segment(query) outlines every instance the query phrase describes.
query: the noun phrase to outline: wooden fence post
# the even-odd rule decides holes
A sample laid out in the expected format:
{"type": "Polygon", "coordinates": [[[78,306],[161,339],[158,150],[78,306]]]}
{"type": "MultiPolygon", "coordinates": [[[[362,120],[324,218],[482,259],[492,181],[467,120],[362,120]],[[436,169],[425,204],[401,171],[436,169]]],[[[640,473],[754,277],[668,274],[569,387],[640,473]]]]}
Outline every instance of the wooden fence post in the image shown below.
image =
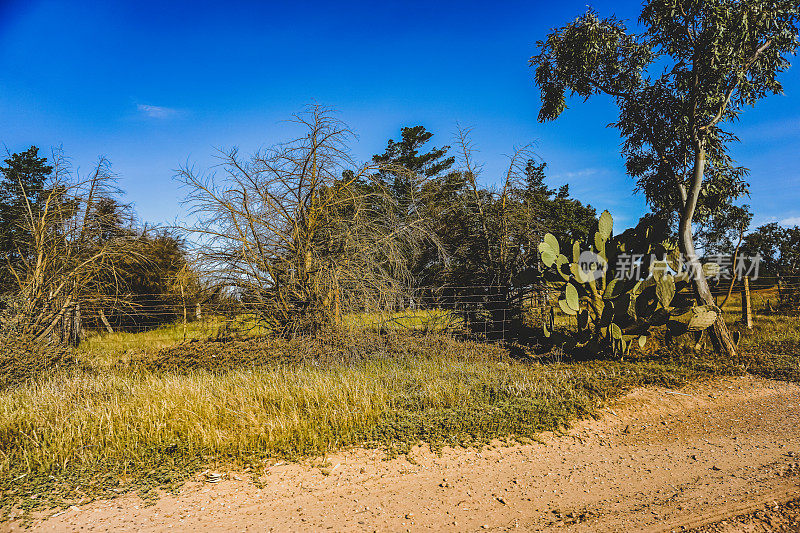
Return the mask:
{"type": "Polygon", "coordinates": [[[743,276],[743,285],[741,302],[742,308],[742,322],[746,325],[747,329],[752,329],[753,325],[751,301],[750,295],[749,280],[749,276],[743,276]]]}
{"type": "Polygon", "coordinates": [[[183,342],[186,343],[187,331],[187,311],[185,295],[184,291],[183,284],[180,285],[180,290],[182,302],[183,314],[183,342]]]}
{"type": "Polygon", "coordinates": [[[108,333],[114,333],[114,330],[107,318],[102,307],[99,310],[99,317],[101,321],[105,327],[108,333]]]}

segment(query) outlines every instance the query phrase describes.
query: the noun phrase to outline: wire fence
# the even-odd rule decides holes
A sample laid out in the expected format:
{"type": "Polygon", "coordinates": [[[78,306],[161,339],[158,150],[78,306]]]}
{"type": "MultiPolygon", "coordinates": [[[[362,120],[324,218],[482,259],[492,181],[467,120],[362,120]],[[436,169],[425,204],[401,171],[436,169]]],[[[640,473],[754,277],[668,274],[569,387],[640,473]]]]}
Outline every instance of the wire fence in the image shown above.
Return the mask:
{"type": "MultiPolygon", "coordinates": [[[[485,340],[504,341],[515,339],[522,326],[539,328],[541,317],[557,304],[557,292],[543,288],[529,287],[510,289],[506,286],[475,286],[420,287],[397,296],[395,304],[381,309],[349,309],[338,316],[338,326],[345,331],[401,332],[407,331],[449,333],[479,337],[485,340]]],[[[136,334],[159,346],[185,342],[256,337],[275,333],[270,323],[268,307],[230,297],[205,298],[201,297],[171,298],[156,294],[140,294],[116,305],[105,302],[101,305],[86,304],[82,310],[85,337],[93,342],[125,342],[126,337],[136,334]]],[[[756,316],[776,313],[787,314],[800,314],[800,276],[755,280],[750,283],[750,298],[752,311],[756,316]]],[[[731,288],[729,280],[721,280],[711,288],[718,305],[723,305],[728,316],[741,313],[743,282],[737,279],[731,288]]]]}
{"type": "MultiPolygon", "coordinates": [[[[522,315],[546,306],[543,293],[530,287],[511,289],[501,286],[445,286],[441,287],[419,287],[397,296],[393,304],[378,309],[350,306],[333,319],[341,330],[355,332],[364,331],[387,332],[395,331],[444,332],[480,337],[487,340],[504,341],[527,318],[522,315]]],[[[205,298],[201,297],[171,298],[156,294],[139,294],[125,299],[123,303],[85,304],[82,309],[82,319],[86,337],[96,340],[104,338],[113,343],[130,334],[138,334],[163,343],[203,340],[256,337],[273,333],[269,305],[230,297],[205,298]]]]}
{"type": "MultiPolygon", "coordinates": [[[[748,281],[752,311],[756,314],[771,314],[778,313],[794,315],[800,313],[800,276],[785,276],[777,277],[772,276],[748,281]]],[[[726,303],[725,310],[730,310],[735,306],[741,306],[742,295],[745,288],[744,279],[737,279],[731,284],[730,280],[723,280],[711,289],[719,305],[726,303]]]]}

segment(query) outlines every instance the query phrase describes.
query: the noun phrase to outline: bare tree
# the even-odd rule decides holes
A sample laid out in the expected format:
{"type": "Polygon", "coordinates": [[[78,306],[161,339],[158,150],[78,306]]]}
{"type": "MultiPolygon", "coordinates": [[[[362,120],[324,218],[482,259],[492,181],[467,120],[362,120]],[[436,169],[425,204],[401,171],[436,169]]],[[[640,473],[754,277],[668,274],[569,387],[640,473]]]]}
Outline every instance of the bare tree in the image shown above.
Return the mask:
{"type": "MultiPolygon", "coordinates": [[[[470,138],[470,130],[459,127],[456,134],[456,145],[459,150],[458,157],[469,193],[466,198],[467,207],[474,212],[479,229],[478,233],[483,247],[483,263],[488,266],[486,284],[510,286],[514,275],[520,271],[519,263],[521,256],[534,250],[537,239],[543,228],[541,223],[542,213],[537,212],[539,207],[524,200],[526,165],[536,157],[529,144],[516,148],[509,157],[508,166],[496,189],[487,189],[480,186],[478,182],[482,168],[474,160],[475,149],[470,138]]],[[[527,267],[531,262],[524,262],[527,267]]]]}
{"type": "Polygon", "coordinates": [[[40,203],[32,206],[20,180],[20,196],[25,199],[26,213],[20,223],[30,241],[17,243],[17,261],[8,263],[7,268],[14,280],[16,297],[13,305],[2,318],[5,327],[13,327],[38,339],[61,343],[78,344],[82,334],[82,307],[105,298],[108,291],[101,289],[101,285],[115,269],[116,259],[125,252],[125,239],[109,239],[102,243],[93,238],[95,230],[92,215],[98,202],[118,192],[114,184],[115,178],[106,159],[102,157],[88,176],[73,174],[61,150],[54,150],[52,169],[40,203]]]}
{"type": "Polygon", "coordinates": [[[219,285],[233,287],[243,305],[263,323],[285,335],[314,330],[328,324],[341,323],[344,312],[366,312],[394,307],[408,287],[408,258],[422,238],[431,238],[419,218],[399,216],[391,196],[374,177],[380,166],[355,164],[347,148],[355,135],[326,108],[315,104],[291,120],[304,131],[300,137],[258,152],[243,159],[235,148],[221,153],[220,171],[202,175],[187,166],[179,170],[178,179],[188,188],[187,202],[198,221],[190,229],[197,247],[197,256],[204,273],[219,285]]]}

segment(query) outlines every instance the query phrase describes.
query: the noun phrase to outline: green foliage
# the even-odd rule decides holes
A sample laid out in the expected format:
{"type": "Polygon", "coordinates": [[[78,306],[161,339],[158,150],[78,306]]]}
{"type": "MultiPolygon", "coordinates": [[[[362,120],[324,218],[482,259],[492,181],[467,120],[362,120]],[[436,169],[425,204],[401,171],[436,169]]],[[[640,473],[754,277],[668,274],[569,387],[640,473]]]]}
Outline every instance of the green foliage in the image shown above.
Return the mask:
{"type": "Polygon", "coordinates": [[[736,247],[748,229],[754,215],[749,209],[749,205],[738,206],[734,205],[722,206],[710,217],[702,221],[698,226],[696,234],[697,245],[702,249],[705,256],[716,254],[734,254],[736,247]]]}
{"type": "Polygon", "coordinates": [[[711,326],[721,311],[713,306],[696,306],[688,289],[690,285],[689,273],[683,269],[675,244],[665,238],[667,227],[645,219],[635,228],[613,237],[613,219],[607,210],[601,215],[591,242],[583,252],[580,241],[572,242],[572,261],[560,252],[561,247],[554,235],[546,234],[539,246],[548,285],[561,293],[557,304],[564,314],[576,317],[577,330],[562,339],[553,339],[554,321],[551,314],[544,320],[543,333],[555,342],[564,341],[574,348],[609,349],[619,353],[628,353],[634,342],[643,348],[652,328],[666,325],[673,336],[692,331],[701,331],[711,326]],[[634,264],[635,258],[641,258],[641,264],[634,264]],[[670,266],[674,267],[675,273],[669,271],[670,266]],[[638,270],[640,275],[633,275],[638,270]]]}
{"type": "MultiPolygon", "coordinates": [[[[125,228],[128,233],[128,246],[131,253],[119,260],[115,276],[106,280],[103,286],[108,302],[104,305],[107,318],[114,328],[142,330],[171,322],[180,316],[183,303],[196,301],[203,293],[198,274],[192,270],[187,260],[185,246],[179,237],[167,231],[140,230],[125,228]],[[113,304],[114,295],[122,296],[125,302],[113,304]]],[[[98,323],[97,328],[102,329],[103,325],[98,323]]]]}
{"type": "Polygon", "coordinates": [[[750,256],[760,255],[761,261],[759,274],[774,276],[778,274],[792,276],[800,275],[800,227],[796,226],[789,228],[785,228],[774,222],[760,226],[745,237],[741,249],[742,254],[750,256]]]}
{"type": "Polygon", "coordinates": [[[583,238],[590,232],[596,221],[596,210],[590,205],[585,205],[570,196],[568,185],[564,185],[557,189],[551,189],[545,184],[547,163],[537,163],[531,159],[527,164],[524,173],[522,201],[534,211],[543,228],[546,228],[558,238],[564,241],[583,238]]]}
{"type": "Polygon", "coordinates": [[[415,202],[423,200],[423,194],[430,191],[422,191],[422,182],[429,180],[438,180],[440,185],[445,182],[455,161],[454,157],[446,155],[450,146],[434,147],[421,153],[434,135],[420,125],[416,126],[402,128],[400,141],[389,140],[383,154],[373,156],[373,161],[381,166],[380,180],[387,185],[395,199],[396,204],[401,211],[406,212],[414,207],[415,202]]]}
{"type": "Polygon", "coordinates": [[[0,180],[0,270],[2,274],[0,282],[0,290],[7,290],[6,282],[11,282],[11,273],[6,271],[7,263],[15,264],[26,258],[32,238],[26,222],[30,214],[37,217],[50,191],[47,188],[47,181],[53,170],[53,166],[47,165],[47,159],[39,156],[37,147],[33,146],[24,152],[12,154],[0,169],[2,176],[0,180]]]}
{"type": "Polygon", "coordinates": [[[138,330],[170,322],[177,318],[178,308],[182,301],[181,286],[191,302],[200,290],[198,277],[189,267],[183,241],[172,231],[136,227],[132,221],[133,215],[129,207],[110,197],[101,197],[87,207],[84,241],[87,254],[96,253],[113,241],[124,242],[126,253],[116,257],[113,266],[100,271],[92,288],[93,294],[87,294],[85,307],[88,311],[85,321],[89,328],[105,329],[105,324],[101,323],[98,314],[101,308],[107,320],[114,329],[134,327],[138,330]]]}
{"type": "Polygon", "coordinates": [[[514,276],[534,266],[537,260],[535,246],[542,227],[550,228],[558,237],[567,239],[584,237],[595,222],[595,210],[570,197],[568,186],[555,190],[545,184],[546,165],[525,157],[512,164],[501,192],[477,183],[477,176],[467,168],[455,170],[449,146],[429,147],[433,134],[421,126],[402,128],[400,141],[390,140],[383,154],[373,156],[373,160],[382,166],[378,179],[393,193],[402,215],[407,212],[424,215],[424,221],[436,236],[438,243],[430,242],[410,260],[413,279],[418,283],[456,286],[477,285],[509,285],[514,276]]]}
{"type": "MultiPolygon", "coordinates": [[[[570,197],[566,186],[557,191],[544,185],[544,163],[537,164],[529,160],[516,176],[513,171],[500,191],[484,187],[472,180],[456,192],[447,209],[441,213],[440,236],[448,259],[437,282],[457,286],[473,286],[486,285],[506,287],[510,294],[515,287],[526,285],[529,276],[538,266],[537,242],[549,227],[560,239],[583,238],[595,222],[595,210],[570,197]]],[[[556,261],[559,253],[554,235],[552,257],[545,251],[545,261],[556,261]]],[[[506,310],[513,306],[513,302],[504,302],[506,310]]]]}
{"type": "Polygon", "coordinates": [[[567,107],[567,94],[585,98],[602,93],[614,98],[621,112],[615,125],[625,139],[623,147],[627,168],[655,211],[668,215],[681,211],[688,198],[680,191],[693,189],[691,169],[699,146],[705,153],[706,174],[699,189],[698,220],[703,222],[729,207],[731,201],[747,192],[746,169],[733,165],[727,146],[737,139],[717,125],[722,122],[734,122],[745,107],[768,95],[783,92],[777,76],[789,67],[788,57],[796,51],[799,9],[796,0],[734,1],[730,0],[649,0],[644,4],[639,21],[645,31],[632,34],[623,22],[613,17],[601,18],[592,10],[538,42],[538,53],[531,58],[536,83],[541,90],[540,121],[556,119],[567,107]]]}

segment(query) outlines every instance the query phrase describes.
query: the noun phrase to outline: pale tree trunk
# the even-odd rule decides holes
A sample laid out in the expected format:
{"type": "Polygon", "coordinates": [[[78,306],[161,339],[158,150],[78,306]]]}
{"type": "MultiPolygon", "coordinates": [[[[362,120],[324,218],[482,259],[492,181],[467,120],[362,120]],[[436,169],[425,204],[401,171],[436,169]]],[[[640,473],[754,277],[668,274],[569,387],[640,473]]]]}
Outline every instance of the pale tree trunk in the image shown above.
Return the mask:
{"type": "Polygon", "coordinates": [[[187,331],[187,309],[185,297],[183,283],[180,286],[180,291],[182,303],[183,317],[183,342],[186,343],[187,331]]]}
{"type": "MultiPolygon", "coordinates": [[[[685,202],[680,222],[679,235],[681,251],[688,266],[696,296],[701,303],[709,305],[716,305],[694,246],[692,223],[693,218],[703,180],[706,161],[705,149],[700,146],[696,151],[693,174],[692,184],[685,202]]],[[[736,357],[736,347],[721,313],[711,328],[711,338],[715,348],[718,352],[729,357],[736,357]]]]}
{"type": "Polygon", "coordinates": [[[73,333],[74,337],[73,342],[74,342],[74,346],[78,346],[85,336],[85,332],[83,327],[82,314],[80,302],[79,301],[76,305],[74,316],[73,333]]]}

